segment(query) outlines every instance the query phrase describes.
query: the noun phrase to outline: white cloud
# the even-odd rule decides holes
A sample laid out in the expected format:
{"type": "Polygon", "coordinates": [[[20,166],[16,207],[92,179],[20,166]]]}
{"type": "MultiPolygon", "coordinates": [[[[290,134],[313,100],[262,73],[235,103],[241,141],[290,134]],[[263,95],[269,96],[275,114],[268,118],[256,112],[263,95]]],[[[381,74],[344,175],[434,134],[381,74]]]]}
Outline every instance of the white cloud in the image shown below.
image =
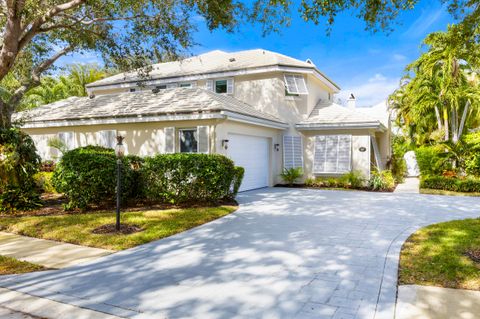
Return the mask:
{"type": "Polygon", "coordinates": [[[354,83],[345,86],[343,90],[338,95],[339,98],[345,101],[351,92],[357,97],[357,106],[369,106],[374,105],[388,98],[388,96],[399,86],[399,78],[393,78],[387,77],[382,74],[378,73],[369,78],[355,81],[358,83],[354,83]]]}
{"type": "Polygon", "coordinates": [[[398,62],[404,61],[408,58],[407,57],[401,54],[394,54],[393,53],[392,58],[395,61],[400,61],[398,62]]]}
{"type": "Polygon", "coordinates": [[[430,27],[442,17],[443,12],[443,8],[441,6],[440,8],[434,9],[424,10],[421,14],[410,26],[404,34],[405,37],[414,38],[423,37],[430,27]]]}

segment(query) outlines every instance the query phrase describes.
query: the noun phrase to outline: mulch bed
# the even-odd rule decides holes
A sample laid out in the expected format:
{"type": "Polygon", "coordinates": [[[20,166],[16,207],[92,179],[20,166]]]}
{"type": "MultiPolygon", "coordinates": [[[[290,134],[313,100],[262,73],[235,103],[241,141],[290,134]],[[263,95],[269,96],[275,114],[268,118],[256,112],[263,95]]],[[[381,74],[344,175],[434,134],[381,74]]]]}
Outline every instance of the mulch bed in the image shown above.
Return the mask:
{"type": "MultiPolygon", "coordinates": [[[[68,203],[68,199],[62,194],[52,194],[46,193],[41,195],[42,207],[34,210],[26,211],[16,211],[12,213],[0,213],[0,217],[14,217],[37,216],[47,216],[73,214],[77,214],[97,212],[113,211],[117,208],[113,202],[108,203],[103,203],[90,207],[86,210],[74,209],[66,212],[63,207],[64,204],[68,203]]],[[[175,209],[192,208],[213,207],[225,205],[228,206],[238,206],[238,203],[234,200],[222,201],[215,203],[209,203],[195,202],[179,204],[158,203],[138,200],[140,201],[130,201],[122,204],[122,212],[133,212],[151,210],[162,210],[175,209]]]]}
{"type": "Polygon", "coordinates": [[[473,249],[469,250],[464,254],[468,257],[473,261],[476,263],[480,263],[480,249],[473,249]]]}
{"type": "Polygon", "coordinates": [[[97,234],[123,234],[125,235],[143,231],[144,230],[140,227],[136,225],[130,224],[120,224],[120,229],[118,232],[116,229],[116,225],[114,224],[107,224],[96,228],[92,230],[92,233],[97,234]]]}

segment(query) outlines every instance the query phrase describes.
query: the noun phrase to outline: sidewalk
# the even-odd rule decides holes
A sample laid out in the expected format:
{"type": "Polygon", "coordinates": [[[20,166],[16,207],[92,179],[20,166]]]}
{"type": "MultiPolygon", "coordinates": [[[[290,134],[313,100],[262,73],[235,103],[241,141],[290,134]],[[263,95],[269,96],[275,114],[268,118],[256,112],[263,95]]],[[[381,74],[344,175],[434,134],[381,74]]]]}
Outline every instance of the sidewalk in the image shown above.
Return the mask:
{"type": "Polygon", "coordinates": [[[73,318],[78,319],[120,319],[120,317],[63,303],[44,298],[35,297],[27,294],[3,288],[0,288],[0,318],[19,319],[44,319],[48,318],[53,319],[69,319],[73,318]]]}
{"type": "Polygon", "coordinates": [[[425,286],[413,285],[401,285],[398,290],[398,297],[396,311],[396,319],[439,319],[462,318],[477,318],[480,313],[480,292],[467,290],[425,286]]]}
{"type": "Polygon", "coordinates": [[[404,183],[397,185],[396,189],[395,189],[394,193],[405,193],[418,194],[419,192],[420,183],[419,178],[415,177],[409,177],[405,179],[404,183]]]}
{"type": "Polygon", "coordinates": [[[11,257],[15,258],[19,260],[26,261],[49,268],[63,268],[79,264],[85,262],[113,253],[113,251],[76,245],[48,240],[27,237],[9,233],[0,232],[0,255],[11,257]]]}

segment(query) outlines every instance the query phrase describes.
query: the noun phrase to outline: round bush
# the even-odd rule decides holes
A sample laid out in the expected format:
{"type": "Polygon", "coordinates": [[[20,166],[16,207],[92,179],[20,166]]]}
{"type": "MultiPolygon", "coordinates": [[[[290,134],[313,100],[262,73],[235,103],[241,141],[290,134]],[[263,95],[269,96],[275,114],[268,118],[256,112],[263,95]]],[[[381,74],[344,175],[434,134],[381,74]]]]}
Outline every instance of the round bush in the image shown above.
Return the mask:
{"type": "Polygon", "coordinates": [[[147,199],[155,201],[174,203],[215,202],[220,200],[234,197],[240,186],[244,170],[241,168],[235,168],[233,161],[224,156],[215,154],[211,155],[203,154],[163,154],[148,158],[145,158],[141,171],[144,193],[147,199]]]}
{"type": "Polygon", "coordinates": [[[34,176],[38,171],[40,164],[40,158],[36,153],[36,149],[32,139],[28,135],[17,128],[10,128],[8,129],[0,129],[0,211],[26,210],[37,208],[40,204],[40,199],[38,194],[35,190],[35,183],[34,176]]]}
{"type": "MultiPolygon", "coordinates": [[[[69,200],[66,209],[79,208],[84,209],[93,204],[99,204],[103,202],[113,201],[116,193],[117,159],[114,153],[114,150],[97,146],[87,146],[66,152],[56,166],[52,179],[53,185],[57,191],[65,194],[69,200]]],[[[132,196],[133,192],[137,190],[134,179],[134,173],[130,163],[130,157],[122,158],[122,198],[125,199],[132,196]]]]}

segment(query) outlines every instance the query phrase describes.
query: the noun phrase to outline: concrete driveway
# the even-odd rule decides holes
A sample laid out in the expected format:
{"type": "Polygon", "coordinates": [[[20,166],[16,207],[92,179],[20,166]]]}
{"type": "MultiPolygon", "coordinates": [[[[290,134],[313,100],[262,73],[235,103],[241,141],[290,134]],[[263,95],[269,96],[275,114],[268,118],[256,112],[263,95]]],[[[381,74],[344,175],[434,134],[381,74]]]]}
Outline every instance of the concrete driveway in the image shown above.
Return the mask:
{"type": "Polygon", "coordinates": [[[396,290],[398,255],[403,241],[416,229],[424,225],[449,220],[480,216],[480,200],[476,198],[404,194],[400,195],[378,193],[275,188],[271,188],[240,194],[241,208],[234,214],[184,233],[162,240],[117,253],[87,264],[66,269],[4,278],[0,279],[0,286],[37,296],[96,310],[123,317],[146,318],[367,318],[393,318],[396,290]]]}

